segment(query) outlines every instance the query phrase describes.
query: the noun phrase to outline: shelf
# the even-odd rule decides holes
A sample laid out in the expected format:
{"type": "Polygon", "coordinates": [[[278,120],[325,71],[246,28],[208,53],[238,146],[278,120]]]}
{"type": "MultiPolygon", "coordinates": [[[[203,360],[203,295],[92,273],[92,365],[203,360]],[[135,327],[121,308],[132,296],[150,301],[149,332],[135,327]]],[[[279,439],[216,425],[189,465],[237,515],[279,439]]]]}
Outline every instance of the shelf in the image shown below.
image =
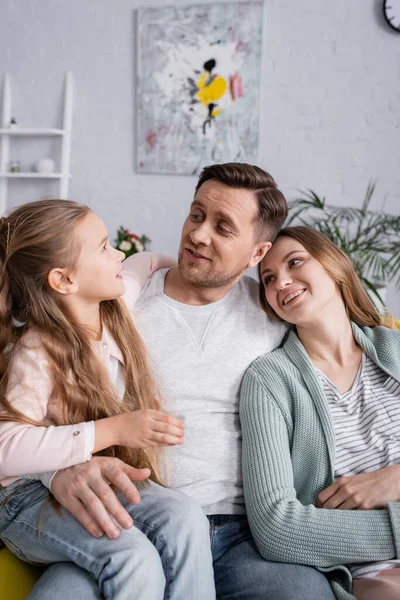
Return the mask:
{"type": "Polygon", "coordinates": [[[0,128],[0,135],[15,136],[60,136],[64,135],[64,129],[40,128],[14,128],[0,128]]]}
{"type": "Polygon", "coordinates": [[[52,181],[58,188],[58,198],[67,198],[70,179],[71,136],[72,128],[73,98],[73,80],[71,72],[67,72],[63,88],[63,114],[61,123],[57,123],[58,128],[50,127],[27,127],[16,124],[10,127],[11,121],[15,113],[12,109],[10,78],[8,74],[4,75],[3,85],[0,94],[0,217],[7,209],[8,188],[15,185],[15,181],[25,181],[27,186],[35,180],[37,188],[43,187],[46,192],[46,181],[52,181]],[[12,164],[11,156],[17,153],[11,151],[14,144],[17,143],[29,147],[34,140],[46,140],[44,139],[55,141],[60,154],[56,173],[42,173],[34,171],[10,171],[12,164]]]}
{"type": "Polygon", "coordinates": [[[5,173],[0,173],[0,177],[11,178],[42,178],[55,179],[59,179],[63,177],[63,173],[49,173],[51,174],[32,172],[9,172],[5,173]]]}

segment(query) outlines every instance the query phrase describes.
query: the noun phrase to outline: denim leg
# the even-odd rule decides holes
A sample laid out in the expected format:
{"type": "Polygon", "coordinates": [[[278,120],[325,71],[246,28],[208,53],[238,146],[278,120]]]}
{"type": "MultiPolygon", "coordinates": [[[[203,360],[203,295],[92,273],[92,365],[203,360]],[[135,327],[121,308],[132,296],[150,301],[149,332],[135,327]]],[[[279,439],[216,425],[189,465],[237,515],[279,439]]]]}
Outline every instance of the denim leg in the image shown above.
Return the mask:
{"type": "Polygon", "coordinates": [[[314,568],[300,565],[272,562],[264,560],[259,553],[253,539],[245,516],[235,516],[215,515],[210,517],[212,552],[213,550],[215,579],[218,600],[334,600],[335,596],[326,577],[314,568]]]}
{"type": "MultiPolygon", "coordinates": [[[[81,567],[94,578],[102,595],[108,600],[132,600],[133,597],[142,600],[160,600],[164,599],[165,578],[159,554],[155,547],[139,529],[135,527],[122,531],[120,536],[115,541],[104,537],[99,539],[93,538],[65,509],[59,516],[50,505],[43,510],[49,495],[48,490],[39,482],[34,481],[26,485],[11,498],[2,509],[2,526],[1,536],[10,549],[22,559],[35,564],[47,564],[70,561],[81,567]]],[[[54,581],[55,588],[53,598],[59,597],[58,586],[54,581]]],[[[67,597],[71,599],[71,591],[67,597]]]]}
{"type": "Polygon", "coordinates": [[[140,489],[141,499],[140,504],[130,507],[129,511],[134,521],[136,527],[144,533],[157,549],[161,558],[166,578],[166,589],[165,600],[214,600],[216,596],[209,536],[209,525],[207,519],[198,503],[184,494],[174,490],[164,488],[152,483],[150,486],[140,489]]]}
{"type": "MultiPolygon", "coordinates": [[[[134,520],[134,528],[123,530],[116,541],[104,537],[99,540],[90,536],[66,510],[59,517],[50,506],[42,514],[43,506],[48,497],[48,491],[38,482],[31,482],[20,491],[19,497],[8,503],[3,513],[8,515],[8,526],[2,529],[1,535],[9,547],[22,559],[37,564],[71,561],[91,574],[105,598],[116,600],[162,600],[215,600],[215,591],[207,520],[197,503],[183,494],[152,484],[141,489],[141,503],[134,506],[122,501],[134,520]],[[41,516],[40,537],[38,533],[38,523],[41,516]]],[[[38,582],[31,598],[47,598],[44,593],[40,596],[41,590],[46,589],[48,598],[63,598],[54,577],[55,572],[65,582],[66,598],[79,597],[92,600],[95,596],[92,583],[80,570],[68,568],[69,576],[76,578],[73,585],[80,591],[72,596],[67,585],[68,576],[60,563],[57,569],[53,567],[48,575],[38,582]]]]}
{"type": "Polygon", "coordinates": [[[99,600],[103,597],[97,584],[94,578],[87,572],[73,563],[62,562],[50,565],[36,583],[26,600],[56,600],[99,600]]]}

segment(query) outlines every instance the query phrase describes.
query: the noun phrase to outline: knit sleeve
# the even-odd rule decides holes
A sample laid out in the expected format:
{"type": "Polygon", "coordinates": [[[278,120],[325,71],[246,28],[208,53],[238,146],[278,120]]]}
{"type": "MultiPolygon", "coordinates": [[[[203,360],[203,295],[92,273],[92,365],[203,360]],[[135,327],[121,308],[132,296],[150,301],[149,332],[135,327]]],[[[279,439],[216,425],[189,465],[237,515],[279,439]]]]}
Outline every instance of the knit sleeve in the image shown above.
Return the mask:
{"type": "Polygon", "coordinates": [[[243,472],[246,507],[252,533],[261,555],[268,560],[324,567],[353,563],[358,563],[399,558],[399,508],[397,504],[391,505],[390,510],[331,510],[317,508],[313,505],[303,505],[297,498],[291,456],[290,442],[285,417],[272,396],[261,384],[259,375],[250,368],[242,381],[240,412],[243,440],[243,472]]]}

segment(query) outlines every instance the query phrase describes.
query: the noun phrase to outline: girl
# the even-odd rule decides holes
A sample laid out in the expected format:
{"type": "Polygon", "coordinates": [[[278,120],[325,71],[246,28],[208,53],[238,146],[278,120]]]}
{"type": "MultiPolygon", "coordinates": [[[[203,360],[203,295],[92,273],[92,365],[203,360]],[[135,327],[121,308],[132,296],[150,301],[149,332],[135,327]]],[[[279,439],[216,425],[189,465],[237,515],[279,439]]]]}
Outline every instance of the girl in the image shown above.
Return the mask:
{"type": "Polygon", "coordinates": [[[37,565],[70,560],[91,573],[104,597],[116,600],[209,599],[215,597],[207,520],[195,503],[183,495],[161,487],[158,471],[158,447],[183,443],[183,423],[161,412],[142,341],[128,312],[151,271],[165,265],[159,260],[153,265],[148,254],[137,260],[144,261],[139,275],[123,271],[123,253],[111,247],[103,221],[85,205],[65,200],[46,200],[21,206],[3,219],[0,234],[0,484],[0,535],[11,550],[23,559],[37,565]],[[151,483],[143,489],[139,506],[124,504],[136,523],[112,539],[94,538],[65,510],[60,515],[48,504],[49,492],[41,483],[26,477],[39,471],[53,471],[90,460],[92,454],[98,452],[119,458],[130,465],[143,469],[141,479],[150,476],[151,483]]]}
{"type": "Polygon", "coordinates": [[[263,557],[270,560],[311,565],[326,573],[337,599],[384,600],[400,599],[400,332],[380,325],[381,319],[363,288],[348,257],[322,234],[308,227],[289,227],[281,231],[260,267],[262,305],[267,313],[292,325],[282,347],[256,360],[246,373],[242,384],[240,413],[242,422],[245,498],[252,533],[263,557]]]}

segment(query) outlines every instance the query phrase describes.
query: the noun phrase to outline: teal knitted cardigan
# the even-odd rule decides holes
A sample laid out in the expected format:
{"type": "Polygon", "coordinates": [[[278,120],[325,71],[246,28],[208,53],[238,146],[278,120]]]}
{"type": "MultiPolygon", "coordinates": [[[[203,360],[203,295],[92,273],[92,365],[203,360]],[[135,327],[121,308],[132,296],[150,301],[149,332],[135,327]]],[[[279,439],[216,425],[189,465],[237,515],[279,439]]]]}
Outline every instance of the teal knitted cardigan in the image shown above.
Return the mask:
{"type": "MultiPolygon", "coordinates": [[[[327,575],[337,600],[353,600],[351,574],[346,564],[400,559],[400,503],[395,502],[380,510],[332,510],[316,508],[318,494],[334,481],[335,443],[333,424],[329,409],[320,381],[306,352],[295,332],[291,331],[282,347],[257,359],[246,372],[241,387],[240,415],[243,439],[243,473],[246,507],[251,530],[261,555],[268,560],[313,566],[327,575]]],[[[389,375],[400,382],[400,332],[383,327],[361,328],[352,323],[354,338],[369,357],[389,375]]]]}

